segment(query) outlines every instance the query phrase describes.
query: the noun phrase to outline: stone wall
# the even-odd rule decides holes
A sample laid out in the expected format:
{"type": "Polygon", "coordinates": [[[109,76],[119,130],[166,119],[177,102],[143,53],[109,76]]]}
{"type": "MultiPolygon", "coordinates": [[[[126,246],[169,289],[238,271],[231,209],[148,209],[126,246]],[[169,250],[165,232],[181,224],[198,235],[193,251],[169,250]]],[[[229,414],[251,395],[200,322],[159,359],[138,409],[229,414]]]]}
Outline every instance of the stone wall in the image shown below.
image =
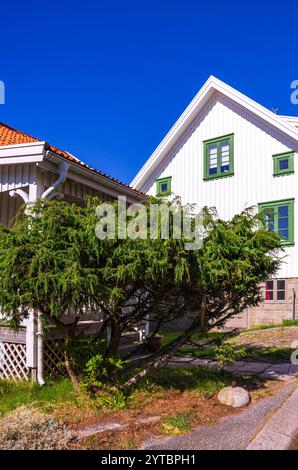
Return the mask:
{"type": "MultiPolygon", "coordinates": [[[[283,301],[264,301],[257,307],[249,309],[240,316],[232,319],[225,325],[229,327],[250,328],[264,325],[277,324],[281,323],[285,319],[293,319],[293,308],[294,290],[296,294],[295,304],[296,316],[298,320],[298,278],[288,278],[286,281],[286,299],[283,301]]],[[[263,289],[264,295],[265,300],[265,289],[263,289]]]]}
{"type": "MultiPolygon", "coordinates": [[[[225,326],[228,328],[239,328],[243,329],[272,324],[280,324],[285,319],[293,319],[293,302],[294,290],[296,294],[295,304],[296,316],[298,320],[298,278],[288,278],[285,285],[286,297],[283,301],[264,301],[257,307],[249,309],[241,314],[236,316],[228,321],[225,326]]],[[[182,319],[176,320],[163,325],[162,332],[172,332],[184,330],[186,328],[191,324],[193,314],[190,313],[182,319]]],[[[263,288],[264,298],[265,300],[265,288],[263,288]]]]}

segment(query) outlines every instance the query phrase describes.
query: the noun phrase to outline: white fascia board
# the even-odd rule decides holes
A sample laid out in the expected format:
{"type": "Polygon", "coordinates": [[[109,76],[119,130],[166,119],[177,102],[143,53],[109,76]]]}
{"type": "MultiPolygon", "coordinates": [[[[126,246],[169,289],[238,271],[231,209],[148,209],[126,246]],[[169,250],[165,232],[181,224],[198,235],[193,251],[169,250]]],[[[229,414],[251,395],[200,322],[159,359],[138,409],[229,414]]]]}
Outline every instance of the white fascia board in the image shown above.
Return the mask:
{"type": "Polygon", "coordinates": [[[162,161],[163,157],[167,154],[197,115],[203,108],[212,95],[217,92],[226,96],[246,109],[250,111],[282,132],[291,137],[298,142],[298,129],[296,129],[282,118],[235,89],[211,75],[179,118],[141,169],[131,183],[132,187],[140,189],[151,174],[162,161]]]}
{"type": "Polygon", "coordinates": [[[68,174],[68,178],[76,182],[83,184],[103,193],[107,194],[115,198],[121,195],[126,195],[128,203],[133,203],[142,200],[146,200],[146,195],[136,193],[134,189],[126,187],[121,184],[95,172],[90,169],[82,167],[81,165],[64,158],[52,152],[48,152],[47,157],[48,161],[54,162],[58,162],[62,160],[70,163],[70,168],[68,174]]]}
{"type": "Polygon", "coordinates": [[[44,159],[44,154],[45,142],[34,142],[26,144],[20,144],[4,146],[0,146],[0,165],[10,165],[24,163],[31,163],[40,162],[44,159]]]}

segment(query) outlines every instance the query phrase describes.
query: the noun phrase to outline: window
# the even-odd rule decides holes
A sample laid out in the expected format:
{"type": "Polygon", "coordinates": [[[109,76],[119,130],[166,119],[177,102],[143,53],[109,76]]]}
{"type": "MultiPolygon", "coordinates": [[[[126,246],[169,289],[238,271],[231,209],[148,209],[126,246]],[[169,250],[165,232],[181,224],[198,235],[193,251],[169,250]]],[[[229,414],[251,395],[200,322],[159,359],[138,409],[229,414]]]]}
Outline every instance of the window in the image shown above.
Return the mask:
{"type": "Polygon", "coordinates": [[[259,204],[259,212],[263,212],[263,226],[268,230],[274,231],[276,233],[281,237],[284,245],[290,245],[294,243],[294,199],[285,200],[265,203],[259,204]]]}
{"type": "Polygon", "coordinates": [[[270,280],[266,282],[265,289],[265,299],[268,301],[273,300],[274,289],[274,285],[273,280],[270,280]]]}
{"type": "Polygon", "coordinates": [[[204,142],[204,180],[214,179],[219,177],[230,176],[234,174],[234,162],[233,158],[234,154],[234,135],[232,134],[227,136],[219,137],[214,139],[208,140],[204,142]]]}
{"type": "Polygon", "coordinates": [[[282,279],[276,279],[272,280],[268,280],[265,284],[265,301],[273,302],[276,301],[285,301],[286,299],[286,281],[282,279]]]}
{"type": "Polygon", "coordinates": [[[156,192],[157,196],[163,196],[171,194],[171,177],[164,177],[166,178],[161,178],[157,180],[157,185],[156,192]]]}
{"type": "Polygon", "coordinates": [[[280,154],[274,155],[273,156],[273,176],[279,176],[283,175],[292,174],[294,173],[294,152],[288,152],[280,154]]]}

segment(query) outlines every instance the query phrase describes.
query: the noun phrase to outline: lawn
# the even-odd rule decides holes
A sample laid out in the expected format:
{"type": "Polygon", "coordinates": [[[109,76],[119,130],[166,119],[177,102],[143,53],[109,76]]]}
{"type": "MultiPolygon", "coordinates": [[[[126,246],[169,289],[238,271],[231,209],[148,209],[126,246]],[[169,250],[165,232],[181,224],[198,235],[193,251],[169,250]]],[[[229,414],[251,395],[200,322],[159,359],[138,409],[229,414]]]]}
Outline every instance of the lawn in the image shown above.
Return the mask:
{"type": "MultiPolygon", "coordinates": [[[[284,321],[284,323],[277,328],[272,326],[253,329],[240,332],[233,337],[227,339],[224,344],[230,344],[234,346],[236,353],[235,355],[237,359],[237,353],[244,349],[244,355],[240,355],[239,359],[249,361],[259,361],[276,363],[285,362],[290,362],[291,353],[297,348],[292,348],[292,342],[298,338],[297,327],[297,321],[284,321]],[[291,325],[294,328],[286,328],[291,325]]],[[[208,340],[199,335],[195,335],[190,339],[198,344],[198,347],[191,344],[183,346],[177,353],[177,355],[187,356],[187,355],[203,359],[215,359],[218,352],[218,347],[216,344],[216,340],[222,340],[223,333],[208,333],[208,340]],[[203,345],[212,339],[215,340],[215,345],[203,345]]],[[[178,332],[164,333],[163,345],[167,344],[178,336],[178,332]]]]}

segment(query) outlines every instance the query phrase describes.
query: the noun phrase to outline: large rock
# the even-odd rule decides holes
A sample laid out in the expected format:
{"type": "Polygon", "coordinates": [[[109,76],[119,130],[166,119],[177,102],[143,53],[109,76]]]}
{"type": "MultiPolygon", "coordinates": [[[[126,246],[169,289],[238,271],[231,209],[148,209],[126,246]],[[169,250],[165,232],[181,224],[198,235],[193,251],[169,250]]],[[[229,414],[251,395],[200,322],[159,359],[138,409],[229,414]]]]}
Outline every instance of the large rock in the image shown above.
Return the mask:
{"type": "Polygon", "coordinates": [[[220,390],[217,397],[220,402],[226,405],[228,405],[234,407],[241,407],[246,406],[248,405],[250,401],[250,397],[248,392],[243,388],[239,387],[233,387],[229,386],[220,390]]]}

